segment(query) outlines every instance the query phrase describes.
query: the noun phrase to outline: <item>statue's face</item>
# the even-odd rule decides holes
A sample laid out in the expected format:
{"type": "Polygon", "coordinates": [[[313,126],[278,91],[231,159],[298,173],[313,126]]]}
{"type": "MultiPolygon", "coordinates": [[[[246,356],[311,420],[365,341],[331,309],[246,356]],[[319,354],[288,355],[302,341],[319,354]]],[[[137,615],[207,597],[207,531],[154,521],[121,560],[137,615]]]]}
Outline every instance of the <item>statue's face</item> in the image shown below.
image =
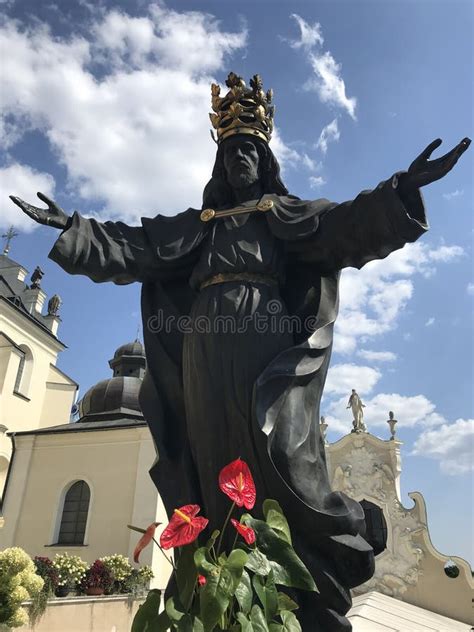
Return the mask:
{"type": "Polygon", "coordinates": [[[224,152],[223,159],[228,181],[231,186],[236,189],[245,188],[257,182],[259,178],[259,156],[256,145],[249,139],[236,136],[225,140],[223,151],[224,152]]]}

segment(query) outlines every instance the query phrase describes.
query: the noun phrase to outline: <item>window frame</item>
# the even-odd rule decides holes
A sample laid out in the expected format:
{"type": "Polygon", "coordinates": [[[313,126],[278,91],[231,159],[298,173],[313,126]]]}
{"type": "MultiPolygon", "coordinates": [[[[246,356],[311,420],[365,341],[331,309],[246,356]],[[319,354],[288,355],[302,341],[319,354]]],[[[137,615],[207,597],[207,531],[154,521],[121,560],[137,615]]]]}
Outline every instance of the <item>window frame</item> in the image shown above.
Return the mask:
{"type": "Polygon", "coordinates": [[[87,477],[82,476],[78,476],[63,485],[59,497],[55,514],[55,518],[52,531],[52,536],[50,540],[53,543],[46,546],[55,546],[67,548],[88,546],[89,538],[89,531],[93,502],[93,487],[87,477]],[[89,500],[85,525],[82,542],[69,543],[60,541],[61,527],[62,527],[64,511],[67,500],[67,496],[74,485],[81,482],[88,486],[89,494],[89,500]]]}

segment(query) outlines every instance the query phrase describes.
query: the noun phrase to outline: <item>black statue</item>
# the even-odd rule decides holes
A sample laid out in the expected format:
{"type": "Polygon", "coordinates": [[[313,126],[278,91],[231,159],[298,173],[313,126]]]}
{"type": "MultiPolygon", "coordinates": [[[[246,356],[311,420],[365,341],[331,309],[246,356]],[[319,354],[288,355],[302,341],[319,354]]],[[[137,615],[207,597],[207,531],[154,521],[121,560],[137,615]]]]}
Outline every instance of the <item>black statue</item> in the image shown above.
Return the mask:
{"type": "Polygon", "coordinates": [[[157,446],[158,457],[150,472],[168,511],[188,502],[199,503],[213,526],[223,523],[228,506],[215,487],[221,467],[240,456],[251,465],[259,498],[278,498],[288,517],[297,550],[314,577],[321,593],[298,593],[299,617],[304,631],[313,630],[316,620],[321,631],[334,632],[351,629],[345,615],[351,604],[349,589],[367,580],[373,573],[373,551],[360,534],[364,532],[364,514],[358,502],[330,489],[319,422],[319,406],[330,357],[340,269],[350,266],[359,268],[419,238],[428,228],[419,188],[446,175],[471,143],[466,138],[440,159],[428,160],[442,140],[434,140],[407,169],[348,202],[337,204],[324,199],[306,202],[288,193],[279,175],[279,166],[269,146],[273,115],[271,90],[265,94],[257,75],[249,88],[232,72],[228,79],[229,92],[222,98],[218,86],[212,86],[213,124],[217,131],[218,147],[212,178],[204,189],[203,210],[189,209],[174,217],[143,218],[141,227],[68,215],[42,193],[37,195],[49,208],[37,208],[13,196],[12,200],[35,221],[63,230],[49,256],[71,274],[85,274],[95,282],[142,283],[142,310],[148,369],[141,391],[141,405],[157,446]]]}
{"type": "Polygon", "coordinates": [[[59,309],[62,303],[62,301],[59,295],[55,294],[49,299],[47,307],[47,315],[50,316],[57,316],[59,311],[59,309]]]}
{"type": "Polygon", "coordinates": [[[38,265],[33,272],[30,279],[31,282],[30,289],[40,289],[41,285],[41,281],[44,275],[44,273],[38,265]]]}

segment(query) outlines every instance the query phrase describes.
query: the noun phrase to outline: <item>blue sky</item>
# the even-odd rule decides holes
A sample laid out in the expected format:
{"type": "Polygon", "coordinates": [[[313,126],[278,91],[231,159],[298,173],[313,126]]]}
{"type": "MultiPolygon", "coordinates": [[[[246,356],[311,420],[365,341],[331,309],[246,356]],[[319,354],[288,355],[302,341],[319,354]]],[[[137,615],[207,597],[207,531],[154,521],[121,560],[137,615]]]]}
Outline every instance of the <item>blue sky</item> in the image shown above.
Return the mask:
{"type": "MultiPolygon", "coordinates": [[[[50,294],[59,293],[63,300],[60,336],[68,346],[58,365],[80,383],[81,392],[110,374],[107,361],[119,345],[135,337],[139,323],[139,286],[96,285],[82,277],[71,278],[46,258],[57,232],[37,226],[7,200],[11,192],[34,203],[37,189],[51,195],[66,209],[137,224],[140,217],[200,207],[201,192],[210,174],[215,148],[209,136],[210,82],[223,82],[231,69],[247,79],[257,71],[275,92],[277,134],[271,144],[282,163],[284,180],[291,192],[307,199],[322,197],[341,202],[404,169],[433,138],[442,137],[444,152],[472,131],[472,3],[459,1],[327,2],[105,2],[99,3],[2,0],[0,85],[2,150],[0,157],[0,229],[13,225],[22,233],[13,243],[10,255],[32,271],[37,264],[46,272],[42,287],[50,294]]],[[[341,308],[323,409],[330,426],[330,441],[350,430],[350,416],[344,409],[351,388],[357,388],[365,403],[369,431],[388,439],[388,410],[395,411],[403,453],[402,491],[405,505],[412,506],[405,493],[417,490],[424,493],[433,543],[441,552],[473,560],[472,534],[473,401],[472,148],[446,178],[423,190],[431,228],[420,241],[360,271],[346,270],[341,285],[341,308]]]]}

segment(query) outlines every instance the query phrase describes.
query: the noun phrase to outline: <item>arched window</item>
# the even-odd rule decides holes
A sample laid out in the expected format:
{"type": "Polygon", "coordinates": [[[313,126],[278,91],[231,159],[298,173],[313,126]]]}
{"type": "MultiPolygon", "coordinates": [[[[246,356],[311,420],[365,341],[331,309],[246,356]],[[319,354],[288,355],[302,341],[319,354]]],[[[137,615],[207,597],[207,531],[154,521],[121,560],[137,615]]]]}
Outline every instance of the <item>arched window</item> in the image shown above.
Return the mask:
{"type": "Polygon", "coordinates": [[[364,511],[366,524],[366,532],[364,537],[374,550],[374,554],[377,555],[385,550],[387,541],[387,526],[382,509],[373,503],[363,499],[360,503],[364,511]]]}
{"type": "Polygon", "coordinates": [[[84,537],[86,528],[90,499],[90,491],[89,487],[85,481],[81,480],[76,482],[70,487],[65,496],[57,544],[81,545],[84,544],[84,537]]]}

